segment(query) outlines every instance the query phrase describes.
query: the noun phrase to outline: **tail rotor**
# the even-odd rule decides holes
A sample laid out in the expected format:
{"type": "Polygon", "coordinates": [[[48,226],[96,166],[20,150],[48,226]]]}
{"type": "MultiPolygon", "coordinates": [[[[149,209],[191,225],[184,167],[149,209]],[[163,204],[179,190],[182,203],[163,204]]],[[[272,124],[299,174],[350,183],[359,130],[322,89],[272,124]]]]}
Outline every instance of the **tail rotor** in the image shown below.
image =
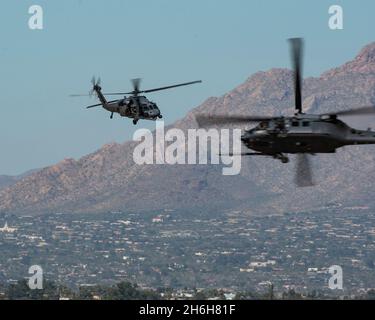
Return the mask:
{"type": "Polygon", "coordinates": [[[89,96],[91,97],[93,96],[95,92],[101,91],[101,89],[102,89],[100,85],[101,83],[101,79],[100,77],[96,79],[96,78],[94,75],[91,80],[92,88],[90,92],[89,91],[89,96]]]}

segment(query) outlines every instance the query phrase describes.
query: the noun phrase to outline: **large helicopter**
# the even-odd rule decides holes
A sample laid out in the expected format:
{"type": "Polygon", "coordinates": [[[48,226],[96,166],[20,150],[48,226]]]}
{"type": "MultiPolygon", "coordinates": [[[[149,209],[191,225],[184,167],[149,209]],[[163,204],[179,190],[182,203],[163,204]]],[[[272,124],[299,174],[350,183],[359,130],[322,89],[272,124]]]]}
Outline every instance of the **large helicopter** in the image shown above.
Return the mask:
{"type": "MultiPolygon", "coordinates": [[[[140,90],[140,85],[141,79],[132,79],[133,91],[124,93],[102,93],[101,82],[100,78],[96,79],[94,76],[92,79],[92,89],[89,94],[90,97],[95,93],[100,101],[100,103],[98,104],[88,106],[87,109],[101,106],[105,109],[111,112],[110,119],[113,118],[114,113],[118,113],[123,117],[133,118],[133,124],[136,125],[140,119],[151,120],[155,120],[163,117],[156,103],[149,100],[144,96],[139,94],[149,93],[189,85],[203,82],[201,80],[163,87],[146,90],[140,90]],[[125,97],[116,100],[108,101],[105,96],[114,96],[117,95],[122,95],[125,97]],[[127,97],[124,95],[131,95],[127,97]]],[[[89,95],[71,95],[71,97],[87,96],[89,95]]]]}
{"type": "Polygon", "coordinates": [[[288,154],[297,154],[296,175],[296,185],[302,187],[314,185],[309,155],[315,155],[321,153],[335,153],[338,148],[349,145],[375,144],[375,132],[370,130],[356,130],[337,118],[345,116],[375,114],[375,106],[369,106],[320,114],[304,114],[302,108],[302,62],[303,40],[299,38],[289,39],[291,45],[291,49],[294,73],[295,101],[295,115],[290,117],[278,116],[274,117],[262,116],[230,115],[210,115],[200,114],[196,115],[197,123],[201,126],[221,125],[225,124],[258,123],[256,127],[245,131],[241,138],[244,145],[255,152],[246,152],[240,155],[249,156],[268,156],[279,160],[283,163],[289,163],[288,154]]]}

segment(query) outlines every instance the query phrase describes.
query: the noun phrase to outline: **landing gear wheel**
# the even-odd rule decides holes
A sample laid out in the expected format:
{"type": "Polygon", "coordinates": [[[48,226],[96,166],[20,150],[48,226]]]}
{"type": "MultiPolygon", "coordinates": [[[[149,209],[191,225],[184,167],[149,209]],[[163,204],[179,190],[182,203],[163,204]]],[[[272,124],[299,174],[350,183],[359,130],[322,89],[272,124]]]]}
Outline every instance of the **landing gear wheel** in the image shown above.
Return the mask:
{"type": "Polygon", "coordinates": [[[138,119],[133,119],[133,124],[136,125],[137,125],[138,121],[138,119]]]}
{"type": "Polygon", "coordinates": [[[159,116],[158,114],[158,118],[161,119],[164,117],[160,114],[159,116]]]}
{"type": "Polygon", "coordinates": [[[279,160],[283,163],[285,163],[283,164],[289,163],[289,159],[286,155],[282,154],[277,154],[273,156],[274,158],[279,160]]]}

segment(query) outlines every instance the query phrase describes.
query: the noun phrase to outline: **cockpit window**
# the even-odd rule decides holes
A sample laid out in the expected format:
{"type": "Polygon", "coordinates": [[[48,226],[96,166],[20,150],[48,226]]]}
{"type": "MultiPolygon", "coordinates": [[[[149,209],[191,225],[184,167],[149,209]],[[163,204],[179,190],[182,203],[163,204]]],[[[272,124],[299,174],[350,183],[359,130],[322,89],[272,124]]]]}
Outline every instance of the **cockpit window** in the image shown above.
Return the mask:
{"type": "Polygon", "coordinates": [[[143,96],[139,96],[138,98],[140,103],[147,103],[147,99],[143,96]]]}

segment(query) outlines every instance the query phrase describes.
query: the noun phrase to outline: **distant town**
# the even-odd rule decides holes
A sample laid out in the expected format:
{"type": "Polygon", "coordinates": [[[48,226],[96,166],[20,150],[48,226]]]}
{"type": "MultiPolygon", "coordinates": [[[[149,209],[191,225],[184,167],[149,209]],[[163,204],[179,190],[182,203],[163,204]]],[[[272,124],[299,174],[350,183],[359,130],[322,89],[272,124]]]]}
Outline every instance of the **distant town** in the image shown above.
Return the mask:
{"type": "Polygon", "coordinates": [[[6,214],[0,216],[0,275],[0,286],[12,285],[29,276],[28,270],[33,264],[43,267],[45,279],[74,289],[99,285],[111,286],[124,281],[135,283],[144,290],[163,290],[172,289],[178,297],[190,297],[202,290],[220,290],[230,298],[241,292],[250,292],[265,294],[271,289],[276,294],[291,291],[306,294],[313,292],[337,296],[358,296],[375,288],[375,217],[373,209],[365,207],[345,207],[338,204],[332,204],[315,211],[288,213],[282,215],[252,216],[240,211],[214,212],[163,211],[159,212],[116,212],[80,215],[64,213],[36,216],[17,216],[6,214]],[[343,290],[331,290],[328,286],[329,277],[328,268],[333,265],[339,265],[343,270],[343,290]]]}

